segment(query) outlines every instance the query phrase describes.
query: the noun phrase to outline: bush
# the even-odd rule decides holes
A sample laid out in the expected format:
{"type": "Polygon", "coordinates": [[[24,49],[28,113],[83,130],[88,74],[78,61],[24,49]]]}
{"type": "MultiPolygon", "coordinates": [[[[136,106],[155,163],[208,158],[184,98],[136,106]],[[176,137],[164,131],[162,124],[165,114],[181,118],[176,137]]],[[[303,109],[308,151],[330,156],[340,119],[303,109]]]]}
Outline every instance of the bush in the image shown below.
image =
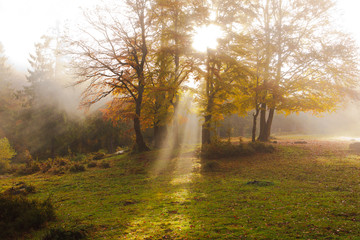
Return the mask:
{"type": "MultiPolygon", "coordinates": [[[[71,165],[71,161],[67,158],[63,157],[56,157],[53,162],[53,165],[62,166],[64,166],[71,165]]],[[[51,158],[50,160],[47,160],[51,162],[51,158]]]]}
{"type": "Polygon", "coordinates": [[[43,237],[43,240],[78,240],[86,238],[86,231],[85,231],[81,229],[69,229],[69,230],[59,227],[57,228],[51,228],[47,234],[43,237]]]}
{"type": "Polygon", "coordinates": [[[70,172],[76,173],[79,172],[83,172],[85,171],[85,167],[83,165],[76,163],[70,167],[70,172]]]}
{"type": "Polygon", "coordinates": [[[35,193],[35,187],[31,185],[29,185],[24,182],[19,182],[12,187],[6,190],[5,190],[3,194],[8,195],[13,195],[11,196],[17,195],[21,195],[25,196],[31,193],[35,193]]]}
{"type": "Polygon", "coordinates": [[[60,175],[65,174],[65,172],[69,169],[68,167],[60,166],[53,166],[48,172],[54,175],[60,175]]]}
{"type": "Polygon", "coordinates": [[[201,150],[201,156],[206,159],[213,159],[224,158],[240,156],[245,156],[250,155],[254,153],[254,149],[250,146],[246,144],[244,144],[234,145],[228,142],[224,142],[216,141],[216,142],[206,145],[203,146],[201,150]]]}
{"type": "Polygon", "coordinates": [[[63,174],[69,169],[72,164],[72,163],[69,159],[62,157],[57,157],[54,159],[49,158],[46,162],[41,163],[41,171],[44,173],[49,173],[59,175],[59,174],[63,174]]]}
{"type": "Polygon", "coordinates": [[[47,222],[55,219],[55,214],[54,209],[49,199],[42,202],[37,200],[30,200],[22,196],[16,196],[4,194],[0,194],[0,239],[16,239],[25,233],[33,229],[38,229],[44,226],[47,222]]]}
{"type": "Polygon", "coordinates": [[[24,166],[18,170],[17,174],[22,175],[30,175],[39,172],[41,169],[41,164],[33,160],[28,162],[27,162],[25,166],[24,166]]]}
{"type": "Polygon", "coordinates": [[[26,150],[23,150],[16,155],[12,160],[13,163],[26,163],[33,160],[33,159],[29,151],[29,150],[24,149],[26,150]]]}
{"type": "Polygon", "coordinates": [[[81,162],[86,160],[87,158],[88,157],[84,154],[77,154],[72,160],[76,162],[81,162]]]}
{"type": "Polygon", "coordinates": [[[3,174],[5,174],[9,172],[10,170],[10,164],[8,160],[0,160],[0,175],[3,174]]]}
{"type": "Polygon", "coordinates": [[[213,172],[219,170],[221,166],[220,165],[217,161],[211,160],[213,161],[210,161],[203,163],[202,168],[204,171],[209,172],[213,172]]]}
{"type": "Polygon", "coordinates": [[[110,163],[105,161],[103,161],[100,163],[100,167],[103,168],[110,168],[110,163]]]}
{"type": "Polygon", "coordinates": [[[257,152],[260,153],[271,153],[276,149],[271,145],[267,145],[263,143],[258,142],[252,143],[241,143],[238,145],[234,145],[229,142],[216,141],[210,144],[203,145],[201,151],[201,157],[205,159],[214,159],[234,157],[241,156],[248,156],[253,154],[257,152]]]}
{"type": "Polygon", "coordinates": [[[101,151],[96,152],[93,156],[93,160],[99,160],[103,159],[106,155],[105,152],[101,151]]]}
{"type": "Polygon", "coordinates": [[[95,162],[91,162],[87,164],[88,169],[89,168],[93,168],[97,166],[97,163],[95,162]]]}
{"type": "Polygon", "coordinates": [[[256,152],[261,153],[271,153],[275,151],[275,149],[273,145],[267,144],[260,142],[253,142],[249,143],[249,147],[250,145],[256,152]]]}

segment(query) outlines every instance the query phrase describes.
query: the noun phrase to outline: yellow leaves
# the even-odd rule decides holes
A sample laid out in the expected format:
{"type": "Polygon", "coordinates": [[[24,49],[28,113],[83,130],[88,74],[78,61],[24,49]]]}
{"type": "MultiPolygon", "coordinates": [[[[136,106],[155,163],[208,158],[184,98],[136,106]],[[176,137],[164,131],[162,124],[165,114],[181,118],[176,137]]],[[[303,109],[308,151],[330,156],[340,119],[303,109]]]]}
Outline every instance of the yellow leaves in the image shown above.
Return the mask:
{"type": "Polygon", "coordinates": [[[11,147],[9,142],[7,138],[3,137],[5,138],[0,139],[0,161],[3,160],[8,160],[15,156],[16,154],[16,153],[12,147],[11,147]]]}

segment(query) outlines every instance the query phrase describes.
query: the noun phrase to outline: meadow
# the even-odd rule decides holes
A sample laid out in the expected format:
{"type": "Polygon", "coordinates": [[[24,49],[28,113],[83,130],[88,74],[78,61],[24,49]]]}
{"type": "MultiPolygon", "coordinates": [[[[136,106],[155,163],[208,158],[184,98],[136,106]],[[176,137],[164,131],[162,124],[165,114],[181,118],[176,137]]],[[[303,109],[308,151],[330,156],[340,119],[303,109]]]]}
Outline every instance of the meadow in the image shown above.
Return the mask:
{"type": "Polygon", "coordinates": [[[40,173],[21,177],[9,176],[0,178],[0,193],[20,182],[24,182],[35,187],[35,193],[28,194],[28,198],[44,200],[50,198],[56,210],[57,220],[49,223],[45,229],[31,232],[23,238],[28,239],[41,239],[50,229],[59,228],[84,232],[88,239],[360,239],[360,155],[348,150],[349,142],[345,142],[307,139],[305,144],[293,144],[297,140],[281,139],[274,145],[276,150],[272,153],[258,153],[254,155],[211,160],[216,162],[211,170],[203,168],[210,160],[201,160],[198,151],[190,148],[180,150],[167,159],[159,159],[160,151],[155,151],[139,154],[126,154],[105,159],[110,163],[110,168],[89,168],[82,172],[57,175],[40,173]]]}

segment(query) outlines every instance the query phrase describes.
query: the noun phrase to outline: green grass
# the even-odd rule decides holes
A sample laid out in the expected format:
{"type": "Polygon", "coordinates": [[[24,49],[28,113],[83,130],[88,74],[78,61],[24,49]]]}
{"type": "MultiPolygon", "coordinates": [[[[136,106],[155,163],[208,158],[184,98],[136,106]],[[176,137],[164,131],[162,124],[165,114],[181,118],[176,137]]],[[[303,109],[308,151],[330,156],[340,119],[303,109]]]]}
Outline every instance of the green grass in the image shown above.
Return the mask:
{"type": "MultiPolygon", "coordinates": [[[[37,191],[31,198],[46,199],[50,196],[57,211],[58,221],[48,227],[61,226],[65,228],[81,227],[89,232],[89,239],[297,239],[359,239],[360,233],[360,156],[347,152],[343,145],[326,146],[326,144],[297,146],[278,144],[276,152],[271,154],[258,154],[254,156],[218,160],[220,167],[219,171],[209,172],[201,171],[201,161],[196,158],[196,154],[187,153],[173,158],[153,175],[157,152],[130,156],[126,155],[107,159],[111,164],[111,169],[92,168],[80,173],[71,173],[60,176],[38,174],[29,176],[0,179],[1,191],[20,181],[24,181],[33,184],[37,191]],[[254,180],[271,182],[273,184],[246,184],[254,180]]],[[[33,238],[39,238],[45,231],[33,232],[33,238]]]]}

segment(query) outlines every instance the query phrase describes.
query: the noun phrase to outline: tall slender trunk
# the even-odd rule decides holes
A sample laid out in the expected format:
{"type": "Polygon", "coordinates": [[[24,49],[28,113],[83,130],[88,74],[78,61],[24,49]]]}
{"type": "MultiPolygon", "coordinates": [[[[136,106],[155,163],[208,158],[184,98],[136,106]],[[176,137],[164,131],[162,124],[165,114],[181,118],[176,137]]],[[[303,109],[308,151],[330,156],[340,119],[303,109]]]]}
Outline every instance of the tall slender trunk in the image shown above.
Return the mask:
{"type": "Polygon", "coordinates": [[[274,115],[275,111],[274,107],[273,109],[272,107],[269,111],[269,113],[266,125],[266,130],[265,134],[266,140],[264,141],[268,141],[270,140],[271,128],[274,115]]]}
{"type": "Polygon", "coordinates": [[[207,101],[206,106],[206,112],[204,118],[204,123],[202,126],[202,144],[210,144],[211,142],[211,125],[212,113],[211,115],[213,105],[212,92],[213,94],[212,77],[212,72],[210,68],[210,51],[211,50],[207,49],[207,75],[205,80],[206,82],[206,89],[205,89],[207,101]]]}
{"type": "Polygon", "coordinates": [[[179,95],[177,95],[177,91],[178,89],[177,87],[179,83],[179,75],[180,61],[179,40],[179,14],[177,10],[174,15],[174,32],[175,34],[174,39],[175,43],[174,62],[175,65],[174,70],[174,81],[173,85],[176,86],[176,91],[175,89],[174,95],[175,101],[173,105],[174,107],[174,114],[173,127],[174,145],[175,147],[179,147],[181,142],[180,138],[179,127],[179,119],[177,119],[176,112],[178,111],[179,99],[179,95]]]}
{"type": "Polygon", "coordinates": [[[253,115],[253,119],[252,134],[252,142],[255,142],[256,140],[256,136],[257,124],[257,120],[259,113],[259,109],[257,108],[255,113],[253,115]]]}
{"type": "MultiPolygon", "coordinates": [[[[270,0],[266,0],[265,12],[264,13],[265,32],[266,36],[265,43],[265,49],[266,53],[265,54],[264,75],[264,80],[263,84],[265,88],[267,88],[267,81],[268,83],[270,76],[269,71],[270,65],[271,49],[270,39],[271,41],[270,30],[270,14],[269,12],[270,0]]],[[[260,109],[260,131],[258,139],[260,141],[266,141],[268,140],[267,133],[267,123],[266,119],[267,105],[265,101],[266,97],[268,93],[267,89],[265,89],[265,92],[263,98],[262,96],[262,101],[260,109]]]]}
{"type": "Polygon", "coordinates": [[[212,115],[206,115],[205,117],[205,121],[203,125],[202,126],[202,144],[210,144],[211,142],[211,121],[212,115]]]}
{"type": "Polygon", "coordinates": [[[261,104],[260,113],[260,128],[258,140],[261,141],[266,141],[266,111],[266,107],[267,107],[265,103],[263,103],[261,104]]]}
{"type": "Polygon", "coordinates": [[[136,100],[135,105],[136,103],[135,110],[135,115],[133,121],[134,121],[135,141],[136,145],[134,150],[139,152],[148,151],[150,150],[146,144],[143,137],[141,130],[141,125],[140,121],[141,111],[142,100],[143,88],[139,88],[138,94],[138,98],[136,100]]]}
{"type": "Polygon", "coordinates": [[[179,95],[175,95],[175,102],[173,103],[174,111],[173,119],[172,123],[173,139],[174,137],[173,141],[174,147],[179,147],[181,142],[180,140],[179,125],[179,118],[177,113],[180,99],[179,100],[179,95]]]}

